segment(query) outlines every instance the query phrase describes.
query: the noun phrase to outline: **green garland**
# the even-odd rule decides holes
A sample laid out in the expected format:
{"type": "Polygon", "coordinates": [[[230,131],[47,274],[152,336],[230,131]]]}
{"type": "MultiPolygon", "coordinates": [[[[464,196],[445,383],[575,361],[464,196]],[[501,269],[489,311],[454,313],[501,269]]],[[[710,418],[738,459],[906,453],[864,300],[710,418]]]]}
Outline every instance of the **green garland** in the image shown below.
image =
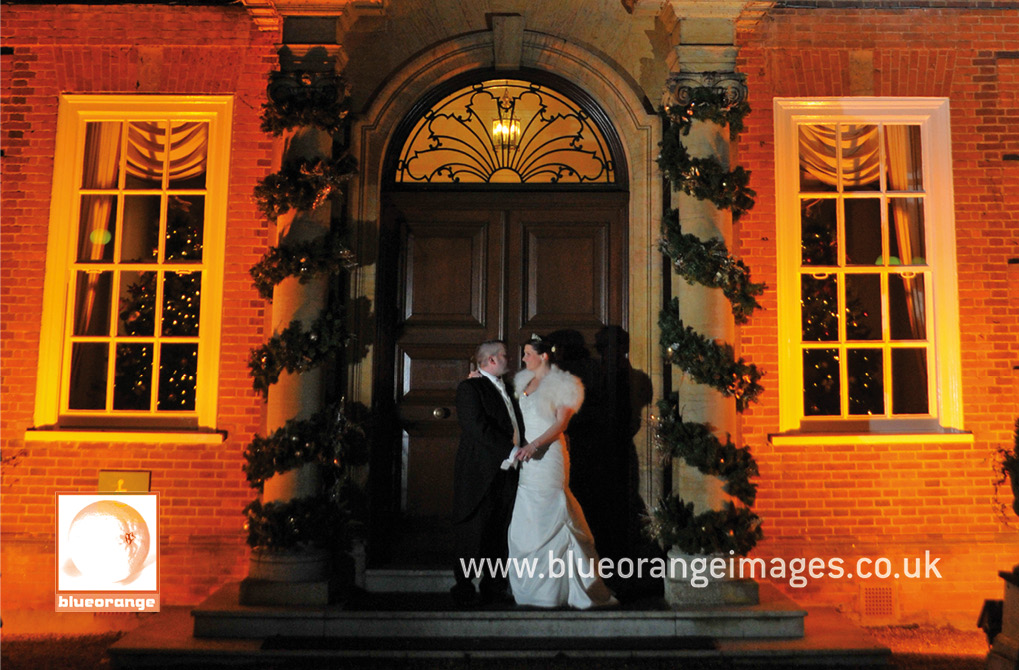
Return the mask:
{"type": "Polygon", "coordinates": [[[341,402],[329,406],[306,420],[291,419],[267,437],[256,436],[244,453],[246,461],[244,470],[252,487],[261,490],[266,479],[307,463],[318,463],[329,469],[341,471],[350,465],[363,462],[367,451],[367,437],[363,422],[366,410],[341,402]]]}
{"type": "Polygon", "coordinates": [[[690,283],[697,283],[714,288],[720,288],[731,303],[731,308],[737,324],[745,323],[754,310],[761,307],[755,298],[766,289],[764,284],[750,282],[750,269],[741,261],[730,256],[724,242],[719,239],[702,240],[693,235],[682,233],[677,209],[672,209],[663,219],[664,238],[660,243],[660,249],[671,258],[676,272],[690,283]]]}
{"type": "Polygon", "coordinates": [[[728,437],[724,445],[704,423],[684,422],[678,408],[678,395],[674,393],[658,402],[659,415],[655,429],[655,435],[659,450],[668,458],[682,458],[689,466],[697,468],[700,472],[726,480],[723,490],[748,507],[753,505],[756,499],[757,487],[749,479],[759,475],[758,467],[748,448],[737,448],[728,437]]]}
{"type": "Polygon", "coordinates": [[[684,137],[689,133],[693,120],[699,120],[711,122],[721,126],[728,126],[730,140],[735,141],[744,128],[744,119],[751,111],[749,104],[744,100],[734,105],[728,105],[726,101],[727,93],[715,87],[695,87],[688,89],[691,98],[684,104],[672,106],[665,106],[664,111],[670,121],[678,125],[684,137]]]}
{"type": "Polygon", "coordinates": [[[255,195],[260,211],[268,218],[274,220],[291,209],[308,211],[316,209],[332,194],[340,192],[343,186],[356,172],[356,161],[350,156],[346,154],[337,159],[301,159],[288,162],[276,173],[267,176],[254,188],[255,195]]]}
{"type": "MultiPolygon", "coordinates": [[[[694,504],[674,495],[663,498],[648,516],[648,533],[665,546],[673,546],[688,554],[747,554],[763,536],[760,519],[750,508],[756,500],[757,486],[750,481],[760,473],[749,449],[736,447],[728,436],[723,444],[707,424],[683,421],[677,393],[657,403],[661,415],[655,426],[655,438],[666,459],[680,458],[703,473],[726,480],[722,490],[740,502],[740,507],[727,500],[722,509],[694,514],[694,504]]],[[[716,158],[691,158],[682,141],[695,119],[729,126],[730,140],[737,138],[750,107],[744,103],[727,107],[724,92],[712,87],[690,88],[690,101],[681,107],[666,108],[662,113],[667,122],[657,163],[674,188],[731,212],[735,221],[753,206],[755,193],[748,185],[750,173],[738,166],[727,172],[716,158]]],[[[737,356],[731,344],[713,342],[684,324],[679,316],[679,301],[674,297],[661,313],[659,321],[664,362],[678,366],[699,383],[713,387],[727,397],[735,397],[737,411],[743,412],[764,391],[759,382],[763,373],[737,356]]],[[[664,216],[661,250],[671,258],[675,272],[689,282],[723,290],[737,323],[744,323],[760,306],[755,297],[762,293],[765,285],[752,283],[747,265],[729,255],[723,240],[703,240],[682,232],[677,210],[671,210],[664,216]]]]}
{"type": "Polygon", "coordinates": [[[342,238],[338,233],[331,231],[316,239],[284,246],[272,247],[250,271],[254,285],[264,299],[271,301],[274,287],[287,277],[296,276],[302,284],[311,280],[314,276],[322,273],[333,275],[356,266],[355,256],[345,245],[342,238]]]}
{"type": "Polygon", "coordinates": [[[248,546],[261,548],[270,551],[281,551],[314,545],[319,546],[331,546],[342,537],[346,524],[346,513],[341,503],[328,494],[312,498],[299,498],[284,502],[271,502],[263,504],[256,498],[244,510],[247,519],[245,525],[248,535],[248,546]]]}
{"type": "Polygon", "coordinates": [[[727,397],[735,397],[738,412],[744,411],[751,402],[756,402],[763,388],[758,382],[763,375],[754,364],[747,364],[742,357],[736,359],[733,347],[727,343],[719,344],[695,332],[691,326],[685,326],[679,316],[679,299],[674,297],[660,315],[661,342],[666,363],[677,365],[691,376],[697,382],[713,387],[727,397]]]}
{"type": "Polygon", "coordinates": [[[681,139],[682,126],[678,124],[668,124],[664,131],[657,162],[660,168],[675,188],[702,200],[708,200],[720,208],[730,210],[734,220],[738,220],[744,213],[753,207],[756,192],[748,186],[750,173],[739,166],[728,172],[716,158],[691,158],[681,139]]]}
{"type": "Polygon", "coordinates": [[[343,79],[331,73],[314,76],[298,77],[278,72],[272,72],[268,88],[269,100],[262,105],[261,128],[265,133],[277,136],[292,128],[300,126],[312,126],[334,135],[342,129],[349,111],[349,100],[343,79]]]}
{"type": "Polygon", "coordinates": [[[269,386],[277,382],[283,369],[290,373],[307,371],[317,366],[331,353],[347,342],[348,336],[340,315],[325,311],[306,332],[299,320],[294,320],[283,330],[261,346],[251,351],[248,362],[250,373],[253,379],[253,388],[267,397],[269,386]]]}
{"type": "Polygon", "coordinates": [[[747,507],[737,507],[730,502],[726,503],[721,510],[711,510],[695,515],[693,503],[686,503],[675,495],[661,499],[657,506],[652,509],[649,522],[649,533],[665,545],[679,548],[682,552],[693,555],[716,554],[727,554],[731,551],[738,555],[747,555],[763,537],[760,518],[747,507]]]}

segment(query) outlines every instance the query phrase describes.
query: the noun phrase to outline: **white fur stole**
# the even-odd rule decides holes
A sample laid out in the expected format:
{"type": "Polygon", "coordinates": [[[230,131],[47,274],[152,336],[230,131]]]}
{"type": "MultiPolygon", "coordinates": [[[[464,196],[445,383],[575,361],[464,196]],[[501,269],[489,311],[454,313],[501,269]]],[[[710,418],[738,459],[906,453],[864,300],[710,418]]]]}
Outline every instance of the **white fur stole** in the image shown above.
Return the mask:
{"type": "MultiPolygon", "coordinates": [[[[584,400],[584,387],[579,378],[552,365],[549,371],[539,384],[538,389],[531,395],[536,395],[543,401],[549,403],[553,410],[565,406],[577,412],[584,400]]],[[[514,386],[517,397],[522,396],[525,389],[534,376],[533,372],[523,368],[514,376],[514,386]]]]}

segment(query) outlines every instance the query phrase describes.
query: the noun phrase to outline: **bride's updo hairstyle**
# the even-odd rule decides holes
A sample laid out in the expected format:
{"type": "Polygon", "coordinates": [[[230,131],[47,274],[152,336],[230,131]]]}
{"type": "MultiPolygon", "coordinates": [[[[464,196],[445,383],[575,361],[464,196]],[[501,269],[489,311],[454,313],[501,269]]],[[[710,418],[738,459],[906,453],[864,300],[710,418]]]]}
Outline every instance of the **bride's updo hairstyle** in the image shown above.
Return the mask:
{"type": "Polygon", "coordinates": [[[557,364],[557,349],[553,342],[547,338],[543,338],[537,335],[532,335],[531,339],[524,344],[531,346],[534,351],[541,356],[543,354],[548,355],[549,364],[557,364]]]}

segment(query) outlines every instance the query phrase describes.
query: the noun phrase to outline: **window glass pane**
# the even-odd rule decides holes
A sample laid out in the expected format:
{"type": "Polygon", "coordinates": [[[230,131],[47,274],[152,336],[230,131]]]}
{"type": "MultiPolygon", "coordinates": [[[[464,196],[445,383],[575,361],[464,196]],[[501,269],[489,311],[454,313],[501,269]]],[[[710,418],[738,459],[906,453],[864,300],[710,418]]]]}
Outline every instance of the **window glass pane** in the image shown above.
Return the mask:
{"type": "Polygon", "coordinates": [[[97,410],[105,409],[108,350],[107,343],[73,343],[72,348],[70,381],[69,388],[69,409],[97,410]]]}
{"type": "Polygon", "coordinates": [[[839,166],[844,191],[880,191],[880,146],[877,125],[840,125],[841,157],[839,166]]]}
{"type": "Polygon", "coordinates": [[[881,202],[876,198],[848,199],[844,200],[845,214],[846,265],[872,265],[881,261],[882,249],[881,224],[881,202]]]}
{"type": "Polygon", "coordinates": [[[155,262],[158,256],[159,221],[161,199],[159,195],[126,195],[124,201],[124,212],[122,230],[121,262],[129,263],[142,262],[155,262]]]}
{"type": "Polygon", "coordinates": [[[158,411],[189,411],[195,409],[195,397],[197,370],[197,344],[162,344],[161,349],[158,401],[158,411]]]}
{"type": "Polygon", "coordinates": [[[918,348],[892,349],[892,414],[928,414],[928,394],[927,353],[925,349],[918,348]]]}
{"type": "Polygon", "coordinates": [[[113,189],[118,187],[118,183],[120,160],[121,122],[91,122],[86,124],[86,132],[83,163],[82,189],[113,189]]]}
{"type": "Polygon", "coordinates": [[[170,196],[168,202],[165,257],[168,262],[198,262],[202,260],[205,196],[170,196]]]}
{"type": "Polygon", "coordinates": [[[888,189],[895,191],[918,191],[923,189],[921,140],[920,127],[916,125],[903,126],[899,125],[889,125],[884,128],[886,149],[885,154],[888,189]]]}
{"type": "Polygon", "coordinates": [[[802,275],[801,302],[801,322],[803,337],[803,341],[832,341],[838,339],[837,277],[832,275],[819,279],[809,275],[802,275]]]}
{"type": "Polygon", "coordinates": [[[165,272],[164,281],[162,325],[162,335],[167,336],[197,336],[199,332],[201,273],[197,272],[177,273],[173,272],[165,272]]]}
{"type": "Polygon", "coordinates": [[[836,209],[837,201],[833,199],[803,199],[801,203],[801,220],[802,264],[836,266],[838,257],[838,243],[836,209]]]}
{"type": "Polygon", "coordinates": [[[117,211],[117,197],[113,195],[82,195],[79,224],[78,262],[111,262],[113,258],[117,211]]]}
{"type": "Polygon", "coordinates": [[[118,344],[116,348],[114,391],[114,409],[123,410],[149,410],[151,401],[152,365],[152,343],[132,343],[130,344],[118,344]]]}
{"type": "Polygon", "coordinates": [[[881,314],[881,288],[880,275],[876,274],[846,275],[846,334],[847,340],[878,340],[882,337],[881,314]]]}
{"type": "Polygon", "coordinates": [[[78,271],[76,279],[75,314],[72,334],[80,336],[108,336],[110,328],[111,296],[112,288],[112,272],[92,272],[78,271]]]}
{"type": "Polygon", "coordinates": [[[889,200],[889,209],[888,213],[889,231],[890,265],[926,265],[925,234],[923,200],[918,198],[894,198],[889,200]]]}
{"type": "Polygon", "coordinates": [[[204,189],[205,185],[208,144],[208,124],[204,122],[188,122],[178,121],[171,124],[168,189],[204,189]]]}
{"type": "Polygon", "coordinates": [[[883,357],[881,349],[849,349],[847,355],[848,393],[849,415],[861,415],[884,414],[884,396],[883,357]]]}
{"type": "Polygon", "coordinates": [[[832,125],[800,125],[799,130],[799,175],[801,192],[824,191],[835,191],[837,183],[836,159],[836,127],[832,125]]]}
{"type": "Polygon", "coordinates": [[[119,304],[118,335],[127,336],[152,336],[154,331],[156,296],[156,272],[152,271],[142,272],[129,271],[121,273],[119,304]]]}
{"type": "Polygon", "coordinates": [[[136,121],[128,123],[127,168],[125,186],[129,189],[161,189],[166,155],[166,137],[167,123],[163,121],[136,121]]]}
{"type": "Polygon", "coordinates": [[[806,416],[840,416],[840,377],[838,351],[834,349],[808,349],[803,351],[804,396],[804,408],[806,416]]]}
{"type": "Polygon", "coordinates": [[[920,272],[910,276],[906,276],[893,274],[889,276],[889,300],[891,340],[925,340],[927,336],[925,312],[924,277],[920,272]]]}

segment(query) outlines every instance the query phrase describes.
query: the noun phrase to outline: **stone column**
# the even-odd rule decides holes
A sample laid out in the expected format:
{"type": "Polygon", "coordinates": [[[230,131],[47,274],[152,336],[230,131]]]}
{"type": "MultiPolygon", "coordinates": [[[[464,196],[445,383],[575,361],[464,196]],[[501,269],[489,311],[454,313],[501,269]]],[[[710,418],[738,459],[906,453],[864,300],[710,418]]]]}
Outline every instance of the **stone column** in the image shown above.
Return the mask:
{"type": "MultiPolygon", "coordinates": [[[[252,551],[248,578],[241,583],[240,602],[249,605],[280,604],[326,605],[333,590],[329,551],[313,547],[281,552],[252,551]]],[[[277,383],[269,386],[266,431],[270,434],[291,419],[305,420],[322,409],[324,393],[321,367],[301,373],[282,373],[277,383]]],[[[323,274],[301,284],[296,277],[288,277],[276,286],[273,293],[271,317],[272,333],[279,333],[296,319],[306,332],[326,308],[329,277],[323,274]]],[[[269,96],[286,96],[289,79],[315,83],[336,76],[338,47],[315,46],[298,50],[290,47],[281,48],[281,71],[269,86],[269,96]]],[[[263,504],[319,496],[322,492],[320,465],[309,463],[265,480],[262,497],[263,504]]],[[[318,238],[329,232],[332,212],[327,200],[312,211],[288,211],[276,220],[276,244],[282,247],[318,238]]],[[[333,153],[333,137],[328,133],[313,127],[300,127],[284,133],[278,146],[280,165],[298,159],[330,159],[333,153]]]]}
{"type": "MultiPolygon", "coordinates": [[[[736,12],[724,17],[722,8],[705,7],[705,3],[676,1],[671,4],[676,22],[672,35],[681,43],[673,49],[669,58],[670,74],[664,100],[667,105],[684,105],[690,101],[690,89],[698,87],[719,87],[734,103],[746,98],[746,89],[743,76],[734,72],[738,49],[732,45],[736,12]]],[[[735,343],[735,324],[730,305],[721,290],[690,283],[673,273],[672,291],[679,301],[680,316],[684,323],[711,340],[735,343]]],[[[685,422],[707,423],[723,442],[727,434],[737,438],[738,425],[734,399],[722,396],[717,390],[686,378],[681,370],[673,369],[673,388],[679,393],[679,408],[685,422]]],[[[707,588],[693,588],[688,579],[666,580],[666,599],[674,608],[705,604],[753,604],[757,602],[757,584],[748,580],[719,580],[711,578],[707,588]]],[[[672,204],[677,208],[683,232],[705,239],[721,238],[731,250],[733,240],[731,211],[678,191],[672,191],[672,204]]],[[[724,480],[704,474],[676,458],[673,464],[673,489],[685,502],[694,502],[694,514],[720,509],[731,498],[722,490],[724,480]]],[[[711,122],[694,120],[689,134],[682,138],[691,158],[713,157],[729,170],[731,146],[728,129],[711,122]]],[[[692,559],[673,549],[669,557],[692,559]]],[[[733,6],[734,10],[744,3],[719,3],[733,6]]]]}

